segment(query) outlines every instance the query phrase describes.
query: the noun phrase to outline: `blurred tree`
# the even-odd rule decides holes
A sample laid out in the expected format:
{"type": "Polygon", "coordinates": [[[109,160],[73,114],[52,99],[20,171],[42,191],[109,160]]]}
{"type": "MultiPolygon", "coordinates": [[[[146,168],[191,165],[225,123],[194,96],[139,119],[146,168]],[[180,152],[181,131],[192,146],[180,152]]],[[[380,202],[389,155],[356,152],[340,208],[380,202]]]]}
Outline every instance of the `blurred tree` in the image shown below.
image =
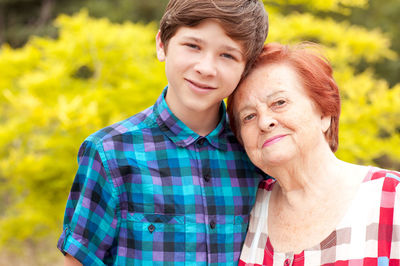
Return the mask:
{"type": "MultiPolygon", "coordinates": [[[[347,21],[352,24],[362,26],[369,30],[373,30],[378,28],[384,32],[391,40],[391,49],[399,53],[400,51],[400,37],[399,33],[400,25],[398,18],[400,15],[400,1],[396,0],[388,0],[383,2],[379,0],[365,0],[352,2],[350,1],[320,1],[316,3],[315,1],[278,1],[265,1],[267,6],[279,6],[279,12],[282,14],[289,14],[294,11],[302,13],[305,12],[311,13],[315,16],[323,19],[329,17],[339,22],[347,21]]],[[[391,87],[400,82],[400,61],[392,58],[381,58],[373,62],[364,60],[357,61],[356,70],[360,72],[364,71],[368,68],[374,68],[374,72],[380,77],[388,81],[391,87]]]]}
{"type": "MultiPolygon", "coordinates": [[[[55,242],[61,231],[61,222],[68,193],[77,167],[76,158],[79,146],[86,136],[103,127],[127,117],[152,104],[166,83],[162,64],[156,62],[154,38],[157,28],[156,23],[145,24],[125,22],[121,24],[112,24],[108,19],[93,19],[88,16],[90,9],[93,15],[108,11],[109,15],[120,22],[126,20],[112,13],[115,9],[129,10],[124,0],[115,0],[115,7],[111,9],[106,0],[97,0],[96,10],[88,3],[95,0],[85,0],[89,9],[71,17],[62,15],[55,21],[59,32],[53,39],[46,37],[33,37],[19,50],[4,44],[0,51],[0,133],[0,251],[14,247],[25,252],[30,264],[39,265],[50,265],[41,261],[44,243],[55,242]]],[[[379,30],[369,30],[351,24],[349,18],[353,7],[366,8],[366,0],[277,0],[265,2],[270,15],[270,34],[267,40],[288,43],[310,40],[323,44],[335,70],[335,77],[341,89],[343,100],[338,157],[349,161],[400,169],[400,120],[400,85],[390,87],[386,81],[377,78],[372,67],[361,71],[355,68],[363,61],[372,64],[383,59],[392,60],[397,58],[397,54],[390,49],[390,37],[379,30]],[[342,17],[340,24],[328,14],[335,14],[342,17]]],[[[70,12],[74,10],[75,0],[71,0],[70,12]]],[[[156,1],[147,0],[149,5],[156,5],[156,1]]],[[[31,3],[36,0],[24,0],[31,3]]]]}
{"type": "Polygon", "coordinates": [[[56,1],[54,0],[0,0],[0,43],[6,42],[16,47],[21,46],[25,43],[30,35],[46,35],[55,34],[55,29],[49,26],[54,16],[56,1]]]}
{"type": "Polygon", "coordinates": [[[0,0],[0,43],[7,43],[14,47],[19,47],[23,46],[31,35],[57,37],[57,29],[52,25],[51,21],[60,14],[73,14],[86,7],[91,17],[104,17],[108,18],[113,22],[117,22],[121,23],[128,20],[134,22],[145,22],[156,21],[160,19],[162,15],[168,0],[149,0],[143,1],[121,0],[24,0],[0,0]]]}
{"type": "MultiPolygon", "coordinates": [[[[379,0],[370,0],[369,3],[368,8],[354,8],[354,9],[349,17],[349,22],[363,26],[369,29],[373,29],[378,27],[385,32],[387,32],[391,39],[391,46],[394,51],[400,52],[400,37],[399,33],[400,27],[400,1],[396,0],[387,0],[383,2],[379,0]]],[[[391,86],[393,86],[397,83],[400,83],[400,60],[390,60],[385,58],[376,62],[372,65],[378,75],[388,81],[391,86]]],[[[364,61],[360,61],[359,68],[363,70],[371,67],[371,65],[364,61]]]]}
{"type": "MultiPolygon", "coordinates": [[[[61,13],[72,14],[78,11],[83,7],[87,8],[90,16],[95,17],[107,17],[113,22],[123,22],[128,20],[134,22],[142,22],[159,21],[168,0],[152,0],[142,1],[120,0],[6,0],[0,0],[0,44],[6,42],[15,47],[21,47],[31,35],[57,37],[57,29],[51,25],[51,20],[61,13]]],[[[346,21],[363,26],[369,29],[380,28],[391,35],[393,50],[400,52],[400,36],[398,32],[400,25],[397,19],[400,15],[400,2],[396,0],[388,0],[383,3],[379,0],[358,0],[353,2],[348,0],[338,1],[306,1],[302,0],[288,1],[277,0],[275,1],[264,1],[269,6],[280,6],[280,14],[288,14],[294,11],[311,13],[320,18],[331,17],[339,21],[346,21]]],[[[389,82],[390,86],[400,82],[400,61],[383,58],[373,63],[362,60],[357,64],[357,70],[361,72],[368,68],[374,67],[375,73],[389,82]]]]}
{"type": "MultiPolygon", "coordinates": [[[[52,240],[54,252],[56,239],[62,230],[61,225],[65,204],[76,169],[76,157],[79,146],[86,136],[103,127],[128,117],[153,104],[166,84],[162,65],[156,61],[155,50],[155,34],[158,27],[153,23],[147,25],[127,23],[118,25],[112,24],[106,19],[90,19],[85,11],[72,17],[62,16],[55,21],[60,30],[57,40],[37,37],[30,40],[23,48],[13,49],[6,45],[2,47],[0,54],[0,85],[2,89],[0,96],[0,250],[19,248],[24,251],[37,248],[31,254],[40,257],[43,252],[37,244],[47,243],[46,239],[52,240]]],[[[29,259],[35,265],[39,265],[33,256],[29,259]]]]}
{"type": "Polygon", "coordinates": [[[83,7],[87,9],[90,16],[99,18],[104,17],[108,18],[112,22],[116,22],[121,23],[128,20],[134,22],[140,22],[147,23],[153,21],[157,21],[161,18],[168,0],[149,0],[143,1],[121,0],[85,0],[80,2],[79,6],[75,5],[69,5],[67,12],[69,14],[74,13],[83,7]]]}

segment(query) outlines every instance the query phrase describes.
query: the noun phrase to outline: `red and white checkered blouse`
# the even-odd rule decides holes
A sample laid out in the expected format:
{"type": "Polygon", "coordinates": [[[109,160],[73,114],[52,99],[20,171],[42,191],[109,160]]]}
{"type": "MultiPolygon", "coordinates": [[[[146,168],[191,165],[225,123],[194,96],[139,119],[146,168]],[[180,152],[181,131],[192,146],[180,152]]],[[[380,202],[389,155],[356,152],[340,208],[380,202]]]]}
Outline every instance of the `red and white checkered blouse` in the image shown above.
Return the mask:
{"type": "Polygon", "coordinates": [[[362,265],[380,265],[400,266],[400,173],[392,171],[371,167],[350,207],[344,217],[334,231],[323,241],[319,244],[298,254],[288,253],[278,253],[274,251],[268,237],[267,226],[268,205],[273,185],[275,184],[275,180],[267,180],[260,183],[255,206],[252,211],[249,229],[242,251],[239,266],[246,265],[254,266],[261,265],[290,265],[297,266],[308,265],[312,266],[323,265],[357,266],[362,265]]]}

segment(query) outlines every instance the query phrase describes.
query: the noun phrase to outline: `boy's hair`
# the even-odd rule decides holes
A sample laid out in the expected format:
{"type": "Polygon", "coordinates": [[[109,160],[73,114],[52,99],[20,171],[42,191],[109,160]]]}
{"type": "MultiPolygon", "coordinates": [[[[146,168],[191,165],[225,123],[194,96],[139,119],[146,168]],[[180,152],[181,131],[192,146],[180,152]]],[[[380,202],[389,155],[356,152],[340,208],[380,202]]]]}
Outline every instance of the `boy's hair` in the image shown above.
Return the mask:
{"type": "Polygon", "coordinates": [[[256,0],[170,0],[167,6],[164,14],[160,22],[160,37],[167,51],[168,46],[168,42],[174,35],[180,26],[192,27],[198,25],[202,20],[210,18],[217,19],[229,37],[241,43],[243,47],[246,61],[246,67],[242,76],[245,76],[261,51],[268,33],[268,16],[263,5],[262,1],[256,0]]]}

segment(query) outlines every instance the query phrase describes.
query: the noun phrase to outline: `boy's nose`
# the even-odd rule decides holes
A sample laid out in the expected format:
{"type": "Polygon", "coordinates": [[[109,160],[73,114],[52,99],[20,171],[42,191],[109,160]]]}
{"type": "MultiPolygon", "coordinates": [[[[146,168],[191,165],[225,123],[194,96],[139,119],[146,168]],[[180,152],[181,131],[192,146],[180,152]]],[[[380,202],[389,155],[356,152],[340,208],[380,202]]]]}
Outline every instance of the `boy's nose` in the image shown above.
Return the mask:
{"type": "Polygon", "coordinates": [[[217,72],[216,63],[212,55],[206,55],[198,60],[198,61],[195,65],[194,69],[199,73],[203,75],[210,76],[215,76],[217,72]]]}

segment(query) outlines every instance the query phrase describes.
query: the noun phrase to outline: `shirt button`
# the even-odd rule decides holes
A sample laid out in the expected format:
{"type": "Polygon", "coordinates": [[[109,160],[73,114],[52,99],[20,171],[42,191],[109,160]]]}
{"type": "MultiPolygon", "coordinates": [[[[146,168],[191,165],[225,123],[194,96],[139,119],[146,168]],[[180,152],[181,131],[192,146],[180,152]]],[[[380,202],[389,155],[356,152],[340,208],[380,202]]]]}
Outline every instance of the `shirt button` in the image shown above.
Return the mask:
{"type": "Polygon", "coordinates": [[[198,146],[202,146],[204,144],[205,140],[205,138],[202,138],[197,141],[198,146]]]}
{"type": "Polygon", "coordinates": [[[210,176],[209,174],[205,174],[204,176],[204,180],[207,182],[209,182],[211,177],[210,176]]]}
{"type": "Polygon", "coordinates": [[[290,265],[291,262],[290,259],[286,259],[284,263],[285,266],[288,265],[290,265]]]}
{"type": "Polygon", "coordinates": [[[155,226],[152,224],[148,226],[148,230],[151,234],[155,229],[155,226]]]}
{"type": "Polygon", "coordinates": [[[211,221],[210,223],[210,227],[211,229],[215,229],[216,225],[215,221],[211,221]]]}

